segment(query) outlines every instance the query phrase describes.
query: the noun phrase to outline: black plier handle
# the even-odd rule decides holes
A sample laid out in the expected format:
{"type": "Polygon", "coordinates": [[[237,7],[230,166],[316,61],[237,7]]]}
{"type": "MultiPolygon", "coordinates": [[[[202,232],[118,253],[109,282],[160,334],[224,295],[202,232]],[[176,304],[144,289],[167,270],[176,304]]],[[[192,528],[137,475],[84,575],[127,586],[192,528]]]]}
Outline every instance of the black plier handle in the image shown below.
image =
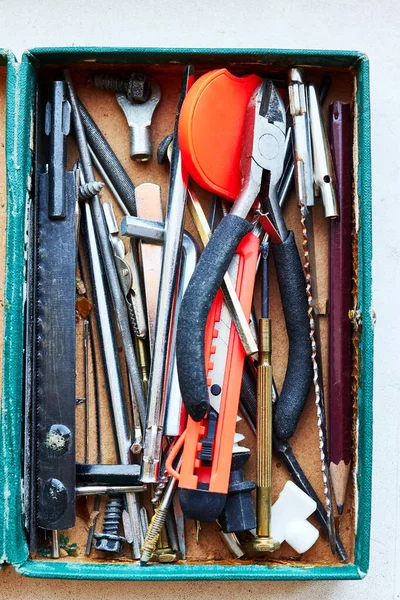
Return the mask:
{"type": "Polygon", "coordinates": [[[286,113],[281,97],[270,80],[264,80],[251,97],[246,114],[241,160],[242,186],[240,193],[229,214],[222,219],[201,256],[183,299],[179,314],[176,352],[179,381],[183,400],[188,413],[195,421],[199,421],[206,415],[209,405],[204,356],[204,334],[207,317],[213,301],[231,261],[242,238],[251,230],[252,226],[246,219],[249,212],[260,192],[264,174],[268,172],[270,202],[273,207],[278,206],[276,224],[278,232],[282,239],[286,239],[287,231],[277,203],[276,187],[282,173],[283,167],[286,127],[286,113]]]}

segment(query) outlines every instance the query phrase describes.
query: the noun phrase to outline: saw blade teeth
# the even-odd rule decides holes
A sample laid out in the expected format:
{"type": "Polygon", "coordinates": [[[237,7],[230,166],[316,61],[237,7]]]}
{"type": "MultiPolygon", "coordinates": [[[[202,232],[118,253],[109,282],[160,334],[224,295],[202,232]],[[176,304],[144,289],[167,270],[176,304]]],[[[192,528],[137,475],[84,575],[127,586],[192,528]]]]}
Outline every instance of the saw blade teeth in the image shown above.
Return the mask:
{"type": "Polygon", "coordinates": [[[245,439],[245,436],[243,434],[236,432],[234,438],[234,444],[238,444],[239,443],[245,439]]]}

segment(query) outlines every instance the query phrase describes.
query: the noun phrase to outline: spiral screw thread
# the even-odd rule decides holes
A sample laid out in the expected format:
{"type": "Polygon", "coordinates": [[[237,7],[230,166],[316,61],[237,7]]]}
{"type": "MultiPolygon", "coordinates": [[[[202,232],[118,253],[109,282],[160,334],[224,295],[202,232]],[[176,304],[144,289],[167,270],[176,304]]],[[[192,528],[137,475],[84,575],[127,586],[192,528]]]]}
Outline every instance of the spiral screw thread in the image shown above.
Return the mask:
{"type": "Polygon", "coordinates": [[[127,94],[129,82],[128,78],[117,77],[113,75],[102,73],[98,73],[93,76],[93,84],[99,89],[105,91],[113,91],[121,93],[127,94]]]}
{"type": "Polygon", "coordinates": [[[161,500],[162,496],[167,485],[170,477],[167,471],[165,470],[161,477],[159,479],[154,491],[154,494],[151,501],[153,505],[158,505],[161,500]]]}
{"type": "Polygon", "coordinates": [[[123,544],[126,540],[124,537],[118,535],[119,526],[122,520],[123,504],[123,500],[121,496],[110,496],[106,506],[102,532],[99,534],[95,534],[95,549],[98,550],[118,553],[121,552],[123,544]]]}
{"type": "Polygon", "coordinates": [[[317,420],[320,454],[320,458],[325,504],[327,516],[330,541],[333,547],[335,543],[335,532],[334,515],[332,507],[332,501],[330,477],[327,458],[325,451],[327,447],[326,433],[324,425],[326,421],[322,402],[321,391],[319,383],[319,372],[317,358],[317,347],[315,335],[315,328],[312,291],[308,243],[308,238],[306,224],[306,207],[302,202],[300,205],[301,213],[301,222],[303,238],[302,244],[304,257],[304,263],[303,267],[306,280],[306,291],[308,303],[308,315],[310,323],[310,336],[312,351],[313,382],[315,393],[315,403],[317,410],[317,420]]]}
{"type": "Polygon", "coordinates": [[[94,196],[100,193],[103,188],[105,184],[102,182],[95,181],[91,181],[84,184],[80,185],[79,190],[79,198],[82,200],[90,200],[94,196]]]}
{"type": "Polygon", "coordinates": [[[132,73],[130,77],[124,77],[103,73],[98,73],[93,76],[92,81],[96,88],[105,91],[112,91],[118,93],[122,93],[126,95],[128,100],[133,103],[143,103],[147,101],[151,94],[151,86],[147,77],[140,73],[132,73]]]}
{"type": "Polygon", "coordinates": [[[121,496],[111,496],[108,501],[105,510],[105,514],[103,526],[103,534],[118,535],[118,531],[122,516],[123,506],[123,502],[121,496]]]}
{"type": "Polygon", "coordinates": [[[156,549],[158,540],[161,533],[162,528],[167,518],[168,510],[160,507],[155,510],[155,512],[150,523],[141,551],[141,556],[140,560],[141,564],[146,564],[150,560],[156,549]]]}

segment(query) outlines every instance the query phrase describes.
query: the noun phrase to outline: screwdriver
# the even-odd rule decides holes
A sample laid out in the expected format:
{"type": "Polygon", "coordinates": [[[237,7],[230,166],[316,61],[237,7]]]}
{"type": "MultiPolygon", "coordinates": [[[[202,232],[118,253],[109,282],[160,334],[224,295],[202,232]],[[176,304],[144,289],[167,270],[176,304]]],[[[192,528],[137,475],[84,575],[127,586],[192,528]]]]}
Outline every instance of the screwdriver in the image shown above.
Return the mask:
{"type": "Polygon", "coordinates": [[[272,501],[272,366],[271,362],[272,340],[272,331],[271,320],[268,316],[269,312],[268,267],[269,242],[261,244],[262,276],[261,318],[259,320],[259,354],[257,388],[257,427],[256,431],[257,441],[257,484],[256,491],[257,535],[251,544],[251,550],[258,552],[269,552],[277,550],[280,544],[273,539],[270,534],[271,509],[272,501]]]}

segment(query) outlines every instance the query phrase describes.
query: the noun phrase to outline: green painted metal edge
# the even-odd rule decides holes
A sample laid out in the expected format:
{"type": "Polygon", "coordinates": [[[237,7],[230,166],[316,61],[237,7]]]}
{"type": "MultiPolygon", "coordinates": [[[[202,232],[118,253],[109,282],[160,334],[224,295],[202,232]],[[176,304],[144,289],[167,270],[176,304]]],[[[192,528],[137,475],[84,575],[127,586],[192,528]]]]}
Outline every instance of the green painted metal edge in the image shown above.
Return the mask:
{"type": "Polygon", "coordinates": [[[13,412],[6,420],[7,427],[2,431],[11,430],[15,449],[4,470],[13,474],[8,485],[10,497],[8,504],[10,514],[7,531],[7,559],[14,564],[17,571],[24,575],[44,578],[134,580],[206,580],[245,579],[274,580],[361,579],[367,573],[369,560],[369,537],[371,500],[372,436],[372,360],[373,326],[371,310],[371,198],[370,167],[368,59],[360,52],[334,51],[246,49],[234,51],[225,49],[181,49],[67,48],[53,49],[42,48],[27,52],[15,74],[16,104],[12,137],[18,161],[12,161],[12,167],[16,170],[12,203],[15,207],[15,229],[7,242],[9,269],[18,275],[10,285],[10,296],[17,301],[12,306],[14,321],[7,324],[7,334],[16,354],[12,360],[7,358],[8,380],[4,395],[13,412]],[[359,165],[360,229],[359,248],[359,302],[363,317],[360,346],[362,357],[359,397],[359,460],[357,482],[359,498],[355,553],[355,563],[341,566],[294,566],[244,565],[240,566],[212,565],[151,565],[145,569],[133,564],[108,563],[88,564],[28,559],[27,547],[24,539],[21,518],[20,464],[23,332],[22,311],[24,210],[27,199],[27,185],[31,164],[31,152],[29,148],[33,101],[34,72],[32,67],[44,64],[89,61],[95,57],[100,62],[158,62],[177,62],[213,60],[248,60],[277,64],[298,64],[355,67],[358,77],[357,101],[360,107],[358,117],[359,165]]]}
{"type": "Polygon", "coordinates": [[[7,202],[7,222],[4,311],[4,334],[2,404],[0,417],[0,487],[3,491],[0,495],[0,512],[3,522],[1,545],[1,561],[17,563],[27,559],[27,547],[22,524],[21,503],[21,434],[23,386],[23,353],[24,331],[23,302],[25,275],[25,259],[24,255],[25,233],[25,219],[31,163],[30,136],[32,121],[33,78],[27,74],[33,69],[28,63],[18,64],[13,55],[8,54],[7,73],[6,144],[7,202]]]}
{"type": "Polygon", "coordinates": [[[359,211],[360,223],[358,255],[359,265],[359,307],[362,319],[361,333],[359,346],[360,350],[361,364],[359,375],[358,410],[358,453],[359,457],[357,475],[358,499],[358,508],[355,553],[355,561],[362,577],[368,572],[369,563],[372,477],[372,455],[373,433],[372,429],[373,413],[373,352],[374,322],[372,304],[372,206],[370,133],[371,127],[370,112],[369,75],[369,62],[365,55],[359,60],[357,81],[358,129],[358,148],[359,154],[358,177],[358,191],[360,207],[359,211]]]}
{"type": "Polygon", "coordinates": [[[241,62],[258,62],[274,65],[297,66],[301,65],[312,66],[351,67],[364,55],[357,51],[314,50],[310,49],[299,50],[289,49],[245,48],[232,49],[224,48],[160,48],[120,47],[78,47],[58,48],[44,47],[30,50],[29,54],[32,60],[38,64],[55,64],[85,62],[112,63],[128,63],[138,61],[145,63],[172,63],[199,62],[216,63],[222,60],[236,62],[239,55],[241,62]]]}
{"type": "MultiPolygon", "coordinates": [[[[7,161],[7,145],[8,133],[12,119],[12,114],[10,102],[14,92],[14,88],[12,84],[13,76],[13,72],[16,62],[14,55],[10,52],[4,49],[0,49],[0,66],[6,67],[6,121],[5,125],[6,131],[5,147],[6,159],[7,161]]],[[[7,485],[7,473],[0,468],[0,514],[5,514],[5,509],[6,497],[9,493],[7,485]]],[[[6,553],[7,539],[6,535],[7,529],[7,524],[6,519],[2,519],[0,526],[0,566],[6,559],[6,553]]],[[[1,421],[4,404],[2,400],[4,393],[0,398],[0,421],[1,421]]],[[[4,175],[6,182],[6,195],[8,195],[7,172],[7,163],[4,175]]],[[[6,304],[6,296],[5,294],[3,311],[6,304]]],[[[2,447],[1,442],[1,429],[0,432],[0,447],[2,447]]],[[[4,323],[4,332],[6,327],[4,323]]]]}
{"type": "Polygon", "coordinates": [[[315,567],[269,566],[252,565],[234,566],[201,564],[197,565],[162,565],[154,564],[144,567],[134,564],[125,564],[108,563],[102,564],[62,563],[54,561],[29,561],[15,568],[20,574],[33,577],[74,579],[113,580],[146,580],[150,581],[171,580],[310,580],[323,579],[334,580],[349,579],[353,580],[360,578],[359,572],[356,566],[351,564],[335,567],[320,566],[315,567]]]}

